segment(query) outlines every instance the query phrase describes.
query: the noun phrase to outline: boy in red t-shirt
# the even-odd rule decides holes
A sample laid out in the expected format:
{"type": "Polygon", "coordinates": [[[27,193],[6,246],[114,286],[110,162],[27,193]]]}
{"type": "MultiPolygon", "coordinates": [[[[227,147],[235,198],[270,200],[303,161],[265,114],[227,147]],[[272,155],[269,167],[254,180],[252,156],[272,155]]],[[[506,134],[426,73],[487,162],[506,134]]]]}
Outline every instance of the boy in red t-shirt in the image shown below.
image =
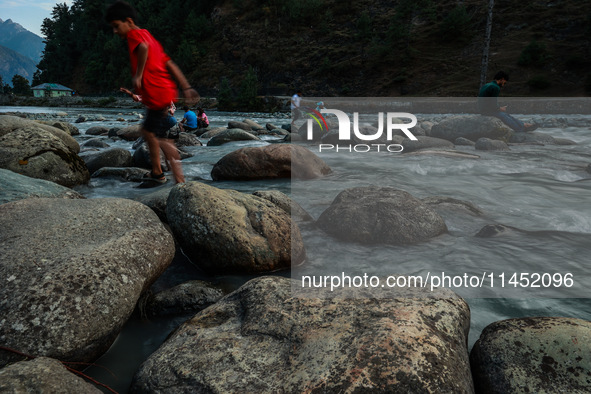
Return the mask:
{"type": "Polygon", "coordinates": [[[132,85],[135,90],[142,98],[142,102],[148,109],[141,131],[149,147],[152,170],[145,178],[161,183],[166,182],[160,163],[160,148],[163,152],[170,165],[177,184],[185,182],[177,148],[171,141],[165,138],[168,129],[167,114],[170,103],[177,100],[177,87],[171,76],[178,82],[187,101],[195,104],[199,99],[199,94],[189,84],[181,70],[166,54],[161,45],[147,30],[139,28],[135,23],[137,16],[135,9],[125,1],[116,1],[107,10],[105,18],[112,28],[114,33],[127,40],[130,55],[132,74],[132,85]]]}

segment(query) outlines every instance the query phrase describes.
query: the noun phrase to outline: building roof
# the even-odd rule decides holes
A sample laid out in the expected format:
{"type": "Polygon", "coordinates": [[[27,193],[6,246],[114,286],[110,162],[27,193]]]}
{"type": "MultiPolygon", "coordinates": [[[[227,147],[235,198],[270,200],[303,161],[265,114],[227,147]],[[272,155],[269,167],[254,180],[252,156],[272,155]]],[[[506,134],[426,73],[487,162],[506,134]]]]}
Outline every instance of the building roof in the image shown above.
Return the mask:
{"type": "Polygon", "coordinates": [[[56,83],[44,83],[39,85],[32,88],[32,90],[46,90],[65,91],[73,91],[72,89],[56,83]]]}

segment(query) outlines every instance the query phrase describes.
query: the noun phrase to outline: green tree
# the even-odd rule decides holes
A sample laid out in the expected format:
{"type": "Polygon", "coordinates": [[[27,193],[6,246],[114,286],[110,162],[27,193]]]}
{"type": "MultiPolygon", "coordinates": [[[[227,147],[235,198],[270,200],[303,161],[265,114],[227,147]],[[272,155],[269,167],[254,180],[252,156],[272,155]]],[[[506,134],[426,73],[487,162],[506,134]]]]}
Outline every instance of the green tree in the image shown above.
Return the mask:
{"type": "Polygon", "coordinates": [[[234,99],[233,91],[230,83],[227,77],[222,77],[220,84],[220,87],[217,99],[219,108],[224,109],[229,109],[232,107],[232,103],[234,99]]]}
{"type": "Polygon", "coordinates": [[[465,43],[467,41],[473,36],[472,22],[472,18],[467,11],[466,6],[462,4],[463,5],[458,5],[448,13],[441,23],[438,30],[439,38],[443,41],[449,41],[465,43]]]}
{"type": "Polygon", "coordinates": [[[518,65],[525,66],[534,66],[539,67],[543,66],[546,61],[548,56],[547,52],[546,47],[543,43],[538,43],[534,38],[522,52],[518,60],[518,65]]]}
{"type": "Polygon", "coordinates": [[[12,77],[13,92],[18,95],[29,96],[32,94],[31,88],[29,84],[29,81],[24,77],[20,75],[17,74],[12,77]]]}
{"type": "Polygon", "coordinates": [[[258,78],[255,70],[250,66],[242,82],[238,98],[240,105],[244,106],[248,109],[251,110],[256,108],[258,88],[258,78]]]}

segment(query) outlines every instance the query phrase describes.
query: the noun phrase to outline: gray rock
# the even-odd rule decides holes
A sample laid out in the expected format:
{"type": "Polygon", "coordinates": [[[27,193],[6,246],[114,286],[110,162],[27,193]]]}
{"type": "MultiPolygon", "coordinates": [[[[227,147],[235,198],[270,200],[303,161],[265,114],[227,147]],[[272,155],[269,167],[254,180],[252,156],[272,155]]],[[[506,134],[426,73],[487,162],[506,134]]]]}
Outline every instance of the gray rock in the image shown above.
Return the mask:
{"type": "Polygon", "coordinates": [[[40,128],[50,133],[55,137],[61,140],[68,148],[76,153],[80,152],[80,147],[77,141],[67,132],[61,129],[49,125],[26,119],[14,116],[2,115],[0,118],[0,136],[4,136],[4,135],[19,129],[27,129],[32,127],[37,129],[40,128]]]}
{"type": "Polygon", "coordinates": [[[134,141],[138,139],[141,135],[140,128],[141,130],[141,125],[133,125],[135,126],[131,126],[118,130],[117,133],[117,137],[121,138],[128,141],[134,141]]]}
{"type": "Polygon", "coordinates": [[[576,145],[578,144],[574,141],[568,139],[562,138],[554,138],[554,143],[557,145],[569,146],[570,145],[576,145]]]}
{"type": "Polygon", "coordinates": [[[122,180],[136,182],[141,182],[143,177],[147,172],[147,170],[143,168],[133,167],[103,167],[98,170],[92,174],[92,178],[101,178],[108,177],[121,178],[122,180]]]}
{"type": "Polygon", "coordinates": [[[166,214],[167,200],[170,193],[171,188],[159,188],[156,191],[136,198],[136,200],[151,208],[157,215],[163,223],[169,223],[166,214]]]}
{"type": "Polygon", "coordinates": [[[179,137],[175,142],[175,143],[177,147],[196,146],[201,146],[203,145],[196,135],[188,133],[180,132],[179,137]]]}
{"type": "Polygon", "coordinates": [[[252,127],[248,124],[244,122],[236,121],[232,121],[228,122],[228,129],[240,129],[246,131],[252,131],[252,127]]]}
{"type": "Polygon", "coordinates": [[[208,307],[216,302],[224,296],[223,291],[209,283],[199,280],[195,280],[180,284],[172,288],[157,293],[149,297],[146,302],[145,310],[148,315],[153,316],[176,315],[191,313],[194,314],[208,307]]]}
{"type": "MultiPolygon", "coordinates": [[[[533,144],[555,145],[559,144],[555,138],[549,135],[541,133],[533,132],[520,132],[518,133],[514,133],[509,140],[510,143],[533,144]]],[[[561,141],[569,141],[564,139],[561,141]]]]}
{"type": "Polygon", "coordinates": [[[208,139],[213,137],[222,132],[226,130],[228,130],[228,128],[224,127],[216,127],[218,128],[207,129],[207,131],[199,136],[204,139],[208,139]]]}
{"type": "Polygon", "coordinates": [[[263,198],[271,202],[276,205],[290,215],[294,219],[297,221],[313,221],[313,219],[297,202],[293,201],[290,197],[283,193],[279,191],[275,190],[265,190],[261,191],[257,191],[253,192],[253,195],[263,198]]]}
{"type": "Polygon", "coordinates": [[[260,147],[247,147],[239,149],[226,155],[214,165],[211,173],[213,180],[250,180],[283,178],[310,179],[321,177],[330,173],[331,169],[326,163],[313,153],[304,147],[288,144],[277,144],[260,147]]]}
{"type": "Polygon", "coordinates": [[[498,140],[494,140],[487,138],[481,138],[476,141],[475,148],[476,150],[491,151],[506,151],[510,150],[508,145],[503,141],[498,140]]]}
{"type": "Polygon", "coordinates": [[[286,268],[304,261],[305,251],[299,230],[288,214],[272,203],[262,198],[232,190],[224,190],[196,182],[188,182],[174,187],[170,193],[167,203],[167,218],[173,233],[185,252],[198,266],[207,271],[220,273],[237,272],[249,273],[266,272],[286,268]]]}
{"type": "Polygon", "coordinates": [[[208,141],[207,146],[219,146],[229,142],[238,141],[250,141],[248,140],[260,141],[260,138],[248,132],[241,129],[235,128],[231,128],[233,129],[228,129],[219,133],[214,136],[208,141]]]}
{"type": "Polygon", "coordinates": [[[82,147],[102,148],[106,148],[110,147],[104,140],[97,138],[93,138],[84,142],[81,146],[82,147]]]}
{"type": "Polygon", "coordinates": [[[103,392],[82,378],[67,370],[61,362],[50,358],[40,357],[29,361],[21,361],[8,366],[0,370],[0,393],[41,393],[88,394],[95,393],[100,394],[103,392]]]}
{"type": "MultiPolygon", "coordinates": [[[[53,128],[56,132],[47,131],[34,121],[22,127],[3,133],[0,137],[0,167],[30,177],[48,180],[69,187],[87,183],[90,176],[82,159],[78,156],[79,146],[73,138],[60,130],[53,128]],[[69,144],[63,143],[70,138],[76,146],[75,151],[69,144]]],[[[1,121],[8,116],[0,116],[1,121]]]]}
{"type": "Polygon", "coordinates": [[[57,121],[59,122],[51,121],[38,121],[41,123],[49,125],[62,130],[72,136],[79,135],[80,135],[80,133],[79,129],[75,126],[67,122],[63,122],[57,121]]]}
{"type": "Polygon", "coordinates": [[[408,193],[394,188],[369,186],[348,189],[340,193],[335,199],[329,208],[322,213],[316,223],[325,232],[342,240],[367,244],[384,244],[401,245],[422,242],[447,232],[447,227],[441,216],[428,206],[408,193]]]}
{"type": "Polygon", "coordinates": [[[128,167],[132,165],[133,161],[131,153],[127,150],[122,148],[112,148],[104,150],[95,153],[91,153],[81,156],[85,162],[88,169],[91,174],[104,167],[128,167]]]}
{"type": "MultiPolygon", "coordinates": [[[[136,167],[148,169],[152,170],[152,167],[149,148],[147,143],[143,142],[138,148],[136,148],[132,156],[132,165],[136,167]]],[[[168,166],[164,155],[162,151],[160,153],[160,161],[161,167],[163,171],[168,171],[168,166]]]]}
{"type": "Polygon", "coordinates": [[[299,286],[288,278],[262,277],[251,281],[186,322],[141,366],[132,383],[131,393],[191,391],[205,393],[299,393],[303,392],[352,393],[380,392],[389,393],[473,393],[473,387],[469,368],[466,342],[469,325],[469,308],[463,300],[448,291],[429,297],[422,293],[414,296],[400,295],[378,301],[365,297],[347,297],[348,293],[337,293],[334,298],[292,297],[292,286],[299,286]]]}
{"type": "Polygon", "coordinates": [[[90,127],[85,133],[87,135],[106,135],[109,133],[109,129],[105,127],[101,126],[92,126],[94,127],[90,127]]]}
{"type": "Polygon", "coordinates": [[[269,131],[269,134],[275,135],[286,136],[291,134],[286,130],[278,128],[277,128],[269,131]]]}
{"type": "Polygon", "coordinates": [[[500,120],[494,117],[475,115],[459,115],[447,118],[432,126],[428,136],[445,139],[452,142],[461,137],[468,139],[472,141],[476,141],[481,138],[488,138],[498,140],[508,140],[514,132],[500,120]]]}
{"type": "Polygon", "coordinates": [[[589,357],[591,353],[591,322],[573,318],[551,317],[532,317],[505,320],[493,323],[485,328],[471,351],[470,358],[476,391],[483,393],[539,393],[544,392],[567,393],[591,393],[591,361],[589,357]]]}
{"type": "Polygon", "coordinates": [[[244,119],[243,123],[244,123],[249,126],[253,130],[261,130],[265,129],[264,127],[250,119],[244,119]]]}
{"type": "MultiPolygon", "coordinates": [[[[0,291],[0,344],[28,354],[51,357],[65,361],[92,361],[108,349],[133,311],[140,295],[169,265],[175,254],[174,240],[155,214],[145,205],[125,199],[109,198],[80,200],[60,199],[28,199],[0,205],[0,228],[11,230],[0,232],[0,277],[4,278],[0,291]]],[[[0,352],[0,365],[4,365],[16,359],[5,352],[0,352]]]]}
{"type": "Polygon", "coordinates": [[[463,137],[458,137],[454,142],[455,145],[460,146],[475,146],[475,142],[463,137]]]}
{"type": "Polygon", "coordinates": [[[41,198],[55,198],[78,199],[83,199],[84,197],[71,189],[46,180],[37,179],[18,174],[8,170],[0,169],[0,204],[34,197],[41,198]]]}
{"type": "Polygon", "coordinates": [[[406,153],[412,152],[420,150],[431,149],[429,150],[438,149],[454,149],[455,145],[451,142],[443,139],[424,136],[417,136],[417,141],[411,140],[406,138],[402,140],[401,144],[404,148],[403,152],[406,153]]]}
{"type": "Polygon", "coordinates": [[[271,123],[266,123],[265,128],[269,131],[276,130],[274,129],[280,128],[271,123]]]}

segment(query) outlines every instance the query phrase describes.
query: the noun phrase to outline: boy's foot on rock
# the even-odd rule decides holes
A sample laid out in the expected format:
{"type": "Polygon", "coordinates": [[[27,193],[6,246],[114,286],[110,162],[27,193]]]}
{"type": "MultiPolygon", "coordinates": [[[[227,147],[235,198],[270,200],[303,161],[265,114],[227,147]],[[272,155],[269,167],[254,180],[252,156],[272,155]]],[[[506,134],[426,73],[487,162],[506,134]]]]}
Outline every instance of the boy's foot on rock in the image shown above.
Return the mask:
{"type": "Polygon", "coordinates": [[[539,127],[537,124],[524,124],[524,131],[527,132],[531,132],[535,130],[539,127]]]}

